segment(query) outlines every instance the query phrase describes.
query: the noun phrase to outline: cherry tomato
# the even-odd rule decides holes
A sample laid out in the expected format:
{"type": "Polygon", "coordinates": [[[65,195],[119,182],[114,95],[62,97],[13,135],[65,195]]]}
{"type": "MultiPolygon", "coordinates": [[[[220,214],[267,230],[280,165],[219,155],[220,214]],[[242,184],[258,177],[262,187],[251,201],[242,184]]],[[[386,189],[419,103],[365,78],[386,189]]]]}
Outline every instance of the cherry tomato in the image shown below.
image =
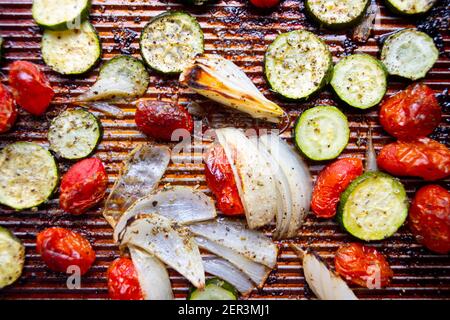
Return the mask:
{"type": "Polygon", "coordinates": [[[110,298],[114,300],[143,300],[143,297],[136,270],[131,259],[121,257],[117,259],[112,263],[107,272],[108,282],[108,289],[110,298]]]}
{"type": "Polygon", "coordinates": [[[173,137],[177,139],[187,133],[189,136],[193,129],[193,119],[186,109],[180,105],[162,101],[157,101],[142,99],[137,104],[137,109],[135,115],[135,121],[139,129],[148,136],[166,141],[172,141],[172,136],[175,130],[179,129],[183,129],[186,131],[181,131],[173,137]]]}
{"type": "Polygon", "coordinates": [[[98,159],[94,158],[89,158],[81,161],[72,166],[62,178],[60,190],[60,207],[65,211],[77,215],[83,213],[101,201],[104,197],[107,189],[108,181],[108,177],[102,162],[98,159]]]}
{"type": "Polygon", "coordinates": [[[387,145],[383,147],[377,158],[378,167],[396,176],[413,176],[420,177],[426,180],[435,180],[442,179],[450,175],[450,150],[444,145],[438,142],[428,138],[421,138],[409,141],[398,141],[387,145]]]}
{"type": "Polygon", "coordinates": [[[335,266],[336,272],[342,276],[346,280],[361,286],[366,287],[371,289],[384,287],[388,285],[393,276],[393,272],[385,258],[381,253],[377,252],[375,248],[362,245],[358,243],[352,243],[341,246],[336,253],[335,258],[335,266]]]}
{"type": "Polygon", "coordinates": [[[11,129],[15,122],[17,117],[17,111],[16,107],[15,102],[12,95],[4,85],[0,84],[0,133],[4,133],[11,129]]]}
{"type": "Polygon", "coordinates": [[[255,6],[259,8],[270,8],[274,7],[279,4],[280,0],[250,0],[251,3],[255,6]]]}
{"type": "Polygon", "coordinates": [[[443,254],[450,253],[450,192],[438,185],[428,185],[418,190],[412,202],[409,212],[409,224],[411,229],[417,240],[423,244],[432,251],[443,254]]]}
{"type": "Polygon", "coordinates": [[[47,78],[37,65],[26,61],[15,61],[10,65],[9,82],[11,89],[17,104],[27,111],[34,115],[42,115],[48,107],[55,93],[54,92],[47,78]]]}
{"type": "Polygon", "coordinates": [[[226,215],[240,215],[244,214],[244,209],[238,193],[238,191],[232,170],[227,158],[224,149],[219,145],[217,144],[209,149],[205,157],[205,175],[207,184],[217,199],[217,205],[220,211],[226,215]]]}
{"type": "Polygon", "coordinates": [[[344,158],[336,161],[325,167],[320,173],[314,188],[312,197],[311,208],[317,217],[328,218],[335,216],[337,205],[341,194],[355,178],[362,174],[363,170],[363,164],[361,160],[356,158],[344,158]]]}
{"type": "Polygon", "coordinates": [[[442,115],[441,109],[433,91],[427,86],[423,84],[417,83],[409,86],[404,90],[391,97],[383,102],[380,111],[380,122],[384,129],[393,136],[399,139],[406,140],[412,139],[420,137],[424,137],[432,133],[435,128],[439,125],[442,115]]]}
{"type": "Polygon", "coordinates": [[[89,241],[79,234],[67,229],[57,227],[53,227],[44,230],[37,235],[37,244],[36,249],[48,267],[54,271],[67,273],[69,266],[78,266],[82,275],[86,273],[94,262],[96,255],[89,242],[89,241]]]}

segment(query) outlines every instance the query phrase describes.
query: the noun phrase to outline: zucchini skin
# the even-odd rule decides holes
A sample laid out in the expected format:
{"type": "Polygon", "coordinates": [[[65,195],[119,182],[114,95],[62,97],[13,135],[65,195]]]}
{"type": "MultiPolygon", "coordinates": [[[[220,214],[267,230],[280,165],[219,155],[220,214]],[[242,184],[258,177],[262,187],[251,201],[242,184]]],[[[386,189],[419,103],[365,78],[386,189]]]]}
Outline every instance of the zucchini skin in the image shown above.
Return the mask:
{"type": "Polygon", "coordinates": [[[13,258],[17,258],[17,261],[15,261],[19,266],[20,272],[8,277],[8,281],[1,283],[0,284],[0,289],[1,289],[15,282],[20,277],[22,273],[25,260],[25,247],[20,239],[19,239],[8,229],[4,227],[0,226],[0,235],[3,234],[7,237],[9,237],[11,241],[15,242],[20,246],[20,250],[16,253],[19,255],[13,258]]]}
{"type": "MultiPolygon", "coordinates": [[[[205,288],[209,285],[213,285],[226,290],[236,297],[236,301],[238,297],[238,293],[236,289],[231,284],[224,280],[220,279],[216,277],[213,277],[205,282],[205,288]]],[[[198,289],[194,287],[191,287],[187,296],[187,300],[191,300],[192,296],[198,289]]]]}
{"type": "MultiPolygon", "coordinates": [[[[35,19],[33,14],[33,18],[37,25],[38,25],[42,28],[57,31],[62,31],[67,30],[69,29],[68,25],[76,23],[78,18],[80,20],[80,24],[87,20],[88,20],[90,12],[91,7],[92,5],[91,0],[88,0],[87,3],[86,7],[82,10],[79,16],[72,20],[66,21],[53,25],[48,25],[44,23],[40,22],[35,19]]],[[[33,13],[33,8],[32,11],[33,13]]]]}
{"type": "Polygon", "coordinates": [[[370,3],[370,0],[366,2],[365,6],[361,13],[355,18],[352,20],[348,22],[340,23],[329,23],[326,21],[322,20],[317,16],[314,14],[309,4],[309,0],[305,1],[305,8],[308,15],[313,20],[318,24],[332,30],[338,30],[343,29],[354,26],[360,22],[364,16],[368,7],[370,3]]]}
{"type": "Polygon", "coordinates": [[[419,17],[424,15],[430,11],[433,7],[435,5],[436,1],[434,1],[434,2],[426,11],[413,13],[409,13],[399,9],[389,0],[384,0],[384,3],[389,10],[393,13],[401,16],[410,17],[419,17]]]}

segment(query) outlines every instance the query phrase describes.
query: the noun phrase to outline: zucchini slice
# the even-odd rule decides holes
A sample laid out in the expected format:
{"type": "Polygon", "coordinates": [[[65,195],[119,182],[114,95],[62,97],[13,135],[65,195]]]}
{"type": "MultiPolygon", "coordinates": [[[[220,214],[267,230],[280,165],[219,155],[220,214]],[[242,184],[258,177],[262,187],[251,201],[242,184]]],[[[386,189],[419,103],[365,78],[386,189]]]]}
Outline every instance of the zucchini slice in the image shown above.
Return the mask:
{"type": "Polygon", "coordinates": [[[90,23],[87,21],[81,25],[80,29],[73,29],[62,31],[45,30],[43,35],[41,45],[43,61],[49,66],[58,73],[70,75],[84,73],[93,67],[99,60],[101,53],[101,47],[100,40],[96,31],[90,23]]]}
{"type": "Polygon", "coordinates": [[[425,77],[426,73],[431,69],[438,58],[439,52],[434,43],[433,39],[423,32],[418,31],[414,29],[404,29],[389,36],[384,42],[381,53],[381,59],[385,66],[389,74],[398,76],[412,80],[416,80],[425,77]]]}
{"type": "Polygon", "coordinates": [[[365,241],[380,240],[390,237],[397,231],[404,222],[408,213],[408,199],[404,187],[400,181],[386,174],[379,172],[367,172],[354,180],[341,196],[337,217],[342,227],[355,237],[365,241]]]}
{"type": "Polygon", "coordinates": [[[22,272],[24,264],[25,258],[25,248],[21,241],[17,238],[7,229],[0,226],[0,289],[11,284],[17,280],[20,276],[22,272]]]}
{"type": "Polygon", "coordinates": [[[204,289],[198,289],[192,288],[188,295],[187,300],[237,300],[238,296],[237,290],[229,283],[225,281],[218,278],[212,278],[206,281],[204,289]]]}
{"type": "Polygon", "coordinates": [[[310,159],[319,161],[333,159],[337,157],[344,149],[348,143],[350,132],[348,121],[346,116],[338,109],[332,106],[318,106],[307,110],[299,117],[295,125],[294,130],[295,143],[302,153],[310,159]]]}
{"type": "Polygon", "coordinates": [[[192,59],[197,55],[202,54],[204,50],[204,38],[202,30],[199,24],[195,18],[187,13],[179,11],[169,11],[152,18],[144,28],[141,34],[140,41],[141,54],[146,64],[151,68],[162,73],[173,74],[180,73],[190,64],[192,59]]]}
{"type": "Polygon", "coordinates": [[[356,54],[346,57],[339,61],[334,68],[331,81],[331,85],[339,98],[351,106],[362,109],[366,109],[376,105],[381,101],[385,94],[387,87],[387,73],[382,63],[368,54],[356,54]]]}
{"type": "Polygon", "coordinates": [[[280,34],[268,48],[265,57],[265,74],[271,88],[278,93],[288,99],[298,99],[307,98],[326,85],[329,81],[332,69],[332,56],[326,44],[318,37],[309,31],[301,30],[280,34]]]}
{"type": "Polygon", "coordinates": [[[85,20],[87,19],[91,5],[91,0],[33,0],[32,11],[32,15],[37,24],[46,29],[59,30],[64,30],[71,29],[78,26],[85,20]]]}
{"type": "Polygon", "coordinates": [[[430,10],[436,2],[438,0],[386,0],[385,2],[388,8],[389,8],[395,13],[405,15],[416,15],[423,14],[430,10]]]}
{"type": "Polygon", "coordinates": [[[48,133],[48,138],[50,145],[50,149],[65,159],[80,159],[89,156],[94,150],[100,141],[102,133],[100,121],[90,112],[80,109],[73,110],[66,110],[52,120],[48,133]]]}
{"type": "Polygon", "coordinates": [[[58,171],[56,163],[49,151],[34,143],[26,142],[17,142],[4,147],[0,152],[0,203],[10,207],[14,209],[19,210],[35,207],[45,202],[52,194],[58,183],[58,171]]]}
{"type": "Polygon", "coordinates": [[[370,0],[306,0],[306,6],[307,12],[320,24],[332,28],[344,28],[355,24],[363,17],[370,0]]]}

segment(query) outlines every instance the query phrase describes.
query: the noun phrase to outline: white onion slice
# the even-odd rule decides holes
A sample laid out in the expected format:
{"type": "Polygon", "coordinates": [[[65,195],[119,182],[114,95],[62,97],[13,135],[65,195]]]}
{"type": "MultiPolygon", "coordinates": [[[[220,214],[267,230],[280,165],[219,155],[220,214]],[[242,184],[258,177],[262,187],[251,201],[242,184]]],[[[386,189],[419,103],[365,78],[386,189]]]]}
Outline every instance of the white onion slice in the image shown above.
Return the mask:
{"type": "Polygon", "coordinates": [[[232,264],[244,273],[260,288],[263,286],[271,270],[270,268],[259,263],[257,263],[234,251],[222,245],[203,237],[198,236],[194,238],[196,242],[199,247],[208,251],[226,260],[232,264]]]}
{"type": "Polygon", "coordinates": [[[137,272],[139,283],[145,300],[173,300],[173,294],[169,277],[167,270],[164,264],[160,262],[157,258],[152,255],[133,246],[129,246],[130,255],[137,272]]]}
{"type": "Polygon", "coordinates": [[[190,235],[187,229],[174,223],[169,219],[157,214],[149,214],[144,217],[133,222],[126,228],[121,241],[121,245],[126,246],[132,245],[142,249],[153,255],[177,271],[185,277],[197,288],[203,288],[205,283],[204,271],[200,253],[197,245],[190,235]]]}
{"type": "Polygon", "coordinates": [[[373,145],[372,136],[372,130],[370,126],[369,124],[369,126],[367,139],[366,146],[366,155],[365,172],[377,172],[378,170],[377,159],[375,150],[373,145]]]}
{"type": "Polygon", "coordinates": [[[138,200],[122,215],[115,228],[114,233],[114,240],[118,241],[119,235],[124,229],[129,221],[135,216],[141,214],[154,213],[162,215],[181,224],[186,224],[213,219],[217,216],[213,200],[202,192],[188,187],[177,186],[162,190],[138,200]]]}
{"type": "Polygon", "coordinates": [[[124,118],[125,114],[123,110],[116,106],[107,102],[74,102],[81,106],[88,107],[95,109],[104,113],[120,119],[124,118]]]}
{"type": "Polygon", "coordinates": [[[106,201],[105,206],[103,211],[103,215],[113,228],[122,214],[137,200],[148,194],[157,186],[165,171],[170,161],[170,149],[165,146],[155,146],[148,144],[144,144],[134,149],[126,160],[120,176],[115,183],[111,192],[106,201]]]}
{"type": "Polygon", "coordinates": [[[350,289],[345,281],[332,271],[327,266],[315,253],[306,252],[296,245],[290,244],[291,247],[298,256],[302,259],[305,278],[309,286],[316,296],[321,300],[357,300],[357,298],[351,289],[350,289]]]}
{"type": "Polygon", "coordinates": [[[278,249],[276,245],[271,240],[262,233],[257,231],[248,229],[245,224],[240,221],[235,221],[223,218],[219,218],[215,220],[189,225],[189,229],[197,236],[201,236],[222,245],[239,253],[251,260],[262,264],[272,269],[276,264],[278,249]]]}
{"type": "Polygon", "coordinates": [[[244,296],[250,294],[254,287],[254,285],[245,274],[229,262],[223,259],[216,257],[204,257],[203,262],[204,268],[206,272],[228,282],[232,285],[244,296]]]}

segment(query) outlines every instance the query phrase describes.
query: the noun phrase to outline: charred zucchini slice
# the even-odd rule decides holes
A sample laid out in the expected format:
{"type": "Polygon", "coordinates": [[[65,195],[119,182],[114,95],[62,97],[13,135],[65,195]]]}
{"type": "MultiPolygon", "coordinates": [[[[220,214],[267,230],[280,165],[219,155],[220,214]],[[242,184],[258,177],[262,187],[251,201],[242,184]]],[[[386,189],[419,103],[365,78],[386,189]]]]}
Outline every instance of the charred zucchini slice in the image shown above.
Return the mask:
{"type": "Polygon", "coordinates": [[[355,24],[363,17],[370,0],[306,0],[306,6],[307,12],[319,23],[330,28],[344,28],[355,24]]]}
{"type": "Polygon", "coordinates": [[[433,6],[437,0],[386,0],[385,2],[388,8],[389,8],[395,13],[405,15],[418,15],[423,14],[429,11],[433,6]]]}
{"type": "Polygon", "coordinates": [[[0,226],[0,289],[11,284],[17,280],[20,276],[22,272],[24,264],[25,258],[25,248],[21,241],[17,238],[7,229],[0,226]]]}
{"type": "Polygon", "coordinates": [[[32,15],[37,24],[46,29],[59,30],[76,29],[88,17],[91,4],[91,0],[33,0],[32,11],[32,15]]]}
{"type": "Polygon", "coordinates": [[[218,278],[213,278],[206,281],[204,289],[192,289],[188,295],[187,300],[237,300],[238,296],[237,290],[229,283],[225,281],[218,278]]]}

